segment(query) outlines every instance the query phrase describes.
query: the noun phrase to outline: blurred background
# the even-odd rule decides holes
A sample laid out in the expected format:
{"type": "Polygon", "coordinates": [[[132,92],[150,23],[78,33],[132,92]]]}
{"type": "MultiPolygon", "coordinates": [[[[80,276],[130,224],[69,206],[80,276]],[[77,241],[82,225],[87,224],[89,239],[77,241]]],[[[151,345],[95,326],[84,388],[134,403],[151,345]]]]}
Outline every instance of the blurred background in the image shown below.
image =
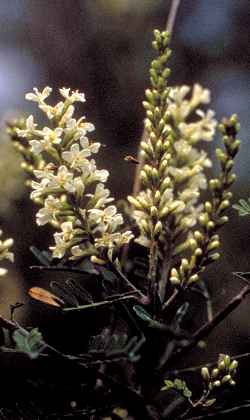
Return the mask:
{"type": "MultiPolygon", "coordinates": [[[[17,300],[27,302],[26,289],[36,282],[36,275],[31,274],[28,267],[36,262],[29,249],[32,243],[41,248],[50,243],[49,229],[36,227],[34,219],[35,210],[29,199],[29,192],[23,187],[23,174],[18,168],[15,156],[4,133],[4,121],[23,112],[37,114],[35,105],[24,100],[24,94],[31,91],[34,85],[40,88],[47,85],[53,87],[56,96],[57,88],[64,86],[85,91],[87,101],[81,110],[96,127],[96,138],[107,146],[101,150],[99,166],[111,170],[109,186],[118,199],[131,193],[135,168],[124,161],[124,155],[136,155],[143,126],[144,111],[141,104],[145,89],[148,85],[148,68],[153,55],[151,47],[152,29],[165,27],[171,1],[160,0],[0,0],[0,113],[1,129],[0,154],[0,221],[6,235],[15,238],[16,268],[10,267],[9,276],[1,285],[0,312],[6,314],[9,310],[9,305],[17,300]]],[[[180,5],[171,43],[173,54],[171,60],[172,74],[170,84],[192,84],[197,81],[212,91],[212,106],[219,118],[236,112],[240,117],[242,146],[236,165],[238,179],[234,187],[234,201],[250,195],[250,117],[250,4],[249,0],[183,0],[180,5]]],[[[222,231],[223,257],[207,274],[207,283],[217,310],[244,285],[232,276],[232,271],[250,271],[250,219],[240,218],[235,210],[230,210],[230,222],[222,231]]],[[[250,297],[212,334],[209,346],[209,356],[213,361],[219,351],[233,353],[250,350],[250,297]]],[[[209,150],[213,157],[218,138],[209,150]]],[[[199,356],[202,360],[205,354],[200,350],[199,356]]]]}

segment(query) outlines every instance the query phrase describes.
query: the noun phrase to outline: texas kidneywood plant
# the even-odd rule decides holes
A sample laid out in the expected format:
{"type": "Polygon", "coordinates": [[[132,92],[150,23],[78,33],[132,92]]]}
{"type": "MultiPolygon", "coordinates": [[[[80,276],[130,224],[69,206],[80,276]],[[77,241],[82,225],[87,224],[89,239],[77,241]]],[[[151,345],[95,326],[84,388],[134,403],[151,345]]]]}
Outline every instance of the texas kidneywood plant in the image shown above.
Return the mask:
{"type": "MultiPolygon", "coordinates": [[[[61,273],[60,281],[51,283],[51,291],[35,286],[28,291],[32,297],[58,309],[61,315],[61,322],[72,319],[72,328],[77,324],[76,334],[84,349],[71,357],[45,342],[37,329],[27,330],[7,320],[5,327],[12,331],[16,350],[38,359],[43,355],[60,359],[62,363],[78,370],[79,390],[71,409],[85,418],[108,419],[116,418],[139,419],[187,418],[194,414],[205,414],[210,410],[218,410],[224,397],[224,391],[235,385],[238,362],[222,354],[211,369],[204,365],[196,381],[198,385],[191,389],[178,373],[178,362],[203,339],[238,305],[249,292],[248,286],[220,312],[214,315],[204,276],[207,267],[218,260],[220,244],[219,230],[228,220],[226,213],[232,198],[230,189],[236,177],[233,172],[234,160],[241,144],[237,138],[239,126],[236,114],[217,123],[214,111],[204,108],[210,101],[210,92],[199,85],[174,87],[167,85],[170,71],[167,65],[171,52],[168,47],[169,33],[155,30],[153,45],[157,55],[150,67],[150,87],[146,90],[143,105],[146,111],[145,127],[146,135],[140,146],[139,192],[128,197],[130,209],[126,217],[132,224],[127,228],[106,185],[109,174],[107,170],[99,169],[95,159],[102,145],[93,138],[94,126],[83,117],[75,119],[75,102],[85,103],[85,94],[65,88],[60,89],[61,101],[54,106],[47,104],[52,89],[48,87],[27,94],[25,99],[35,102],[49,122],[45,127],[39,127],[33,116],[10,123],[7,131],[23,158],[23,167],[28,175],[27,183],[31,189],[31,198],[37,205],[36,221],[39,226],[50,224],[55,234],[48,252],[32,249],[42,265],[33,268],[45,273],[53,270],[61,273]],[[208,320],[193,333],[185,328],[185,321],[193,309],[194,291],[207,306],[208,320]],[[217,178],[209,178],[207,172],[212,163],[202,145],[213,141],[217,128],[222,135],[224,148],[215,150],[221,169],[217,178]],[[81,329],[82,320],[90,318],[94,310],[100,322],[99,334],[94,330],[86,334],[81,329]]],[[[9,257],[7,243],[3,243],[5,256],[9,257]]]]}

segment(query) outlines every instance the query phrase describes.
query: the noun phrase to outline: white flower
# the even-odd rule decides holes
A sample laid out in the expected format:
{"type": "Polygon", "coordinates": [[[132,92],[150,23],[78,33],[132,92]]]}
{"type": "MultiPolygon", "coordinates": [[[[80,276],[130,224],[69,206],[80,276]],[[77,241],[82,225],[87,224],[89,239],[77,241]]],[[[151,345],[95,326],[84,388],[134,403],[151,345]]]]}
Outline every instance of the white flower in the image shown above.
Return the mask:
{"type": "Polygon", "coordinates": [[[81,177],[77,177],[73,179],[73,185],[72,189],[76,194],[77,196],[81,198],[85,190],[85,186],[82,178],[81,177]]]}
{"type": "Polygon", "coordinates": [[[101,210],[96,208],[91,209],[88,211],[89,215],[89,223],[93,226],[91,227],[95,226],[94,232],[101,231],[99,232],[104,232],[108,230],[110,231],[108,232],[115,232],[118,226],[122,225],[123,223],[123,218],[121,214],[117,213],[117,208],[113,205],[111,205],[101,210]]]}
{"type": "Polygon", "coordinates": [[[43,146],[43,143],[41,141],[37,140],[31,140],[29,143],[31,147],[31,151],[36,155],[38,155],[44,150],[45,150],[43,146]]]}
{"type": "Polygon", "coordinates": [[[61,115],[64,107],[64,103],[63,102],[59,102],[53,107],[45,103],[43,103],[39,104],[39,108],[46,114],[49,120],[51,120],[54,118],[59,118],[61,115]]]}
{"type": "Polygon", "coordinates": [[[186,85],[181,85],[183,86],[179,86],[171,88],[169,94],[169,98],[171,99],[179,105],[183,102],[184,99],[190,91],[190,87],[186,85]]]}
{"type": "Polygon", "coordinates": [[[49,181],[48,186],[51,188],[63,188],[69,192],[73,192],[74,191],[73,182],[73,174],[68,170],[66,166],[63,165],[59,167],[56,175],[51,175],[49,181]]]}
{"type": "Polygon", "coordinates": [[[33,115],[30,115],[26,120],[26,129],[22,130],[17,128],[17,134],[21,137],[28,137],[33,134],[33,135],[37,135],[39,136],[41,135],[41,131],[40,130],[36,130],[37,125],[34,121],[34,119],[33,115]]]}
{"type": "Polygon", "coordinates": [[[70,92],[70,88],[68,88],[62,87],[64,88],[60,88],[59,91],[62,96],[66,99],[69,99],[70,92]]]}
{"type": "Polygon", "coordinates": [[[93,180],[102,182],[102,183],[107,181],[109,174],[109,172],[108,171],[103,169],[104,170],[95,170],[93,174],[93,180]]]}
{"type": "Polygon", "coordinates": [[[214,138],[215,130],[217,123],[214,117],[214,113],[212,110],[208,110],[206,114],[202,110],[197,110],[196,113],[201,119],[196,122],[192,123],[188,123],[184,122],[180,123],[178,127],[182,136],[188,141],[192,144],[194,144],[201,140],[210,141],[214,138]]]}
{"type": "Polygon", "coordinates": [[[33,89],[34,93],[27,93],[25,96],[26,100],[28,100],[40,103],[44,102],[45,99],[51,94],[52,90],[51,88],[47,86],[47,87],[44,88],[42,92],[38,92],[40,91],[35,87],[33,89]]]}
{"type": "Polygon", "coordinates": [[[97,248],[102,247],[109,248],[120,247],[130,242],[130,241],[134,236],[131,231],[127,231],[123,233],[119,232],[113,233],[106,233],[100,238],[96,238],[95,240],[95,244],[97,248]]]}
{"type": "Polygon", "coordinates": [[[71,106],[68,106],[66,110],[63,114],[60,120],[60,125],[66,125],[69,120],[71,120],[74,113],[75,109],[73,105],[69,105],[71,106]]]}
{"type": "Polygon", "coordinates": [[[79,121],[79,122],[78,126],[81,133],[81,136],[85,136],[88,132],[93,132],[95,130],[95,126],[92,123],[79,121]]]}
{"type": "Polygon", "coordinates": [[[110,196],[110,192],[109,189],[105,189],[104,184],[102,183],[98,183],[94,194],[87,194],[88,197],[91,197],[91,202],[93,202],[95,208],[101,208],[106,204],[114,200],[112,197],[108,197],[110,196]]]}
{"type": "Polygon", "coordinates": [[[50,144],[57,144],[61,143],[62,139],[61,137],[63,133],[63,129],[59,127],[53,130],[47,127],[44,127],[43,130],[43,137],[46,143],[47,141],[49,145],[50,144]]]}
{"type": "Polygon", "coordinates": [[[74,234],[73,223],[70,221],[69,221],[61,224],[62,233],[64,241],[66,241],[68,242],[73,239],[74,234]]]}
{"type": "Polygon", "coordinates": [[[53,164],[47,164],[45,167],[39,170],[34,170],[34,174],[38,180],[39,179],[45,178],[50,179],[51,175],[53,175],[54,171],[55,168],[54,168],[53,164]]]}
{"type": "Polygon", "coordinates": [[[84,150],[88,150],[90,154],[93,153],[98,153],[98,152],[100,148],[101,144],[97,142],[95,143],[89,143],[89,141],[87,137],[81,137],[80,139],[80,143],[82,147],[84,150]]]}
{"type": "Polygon", "coordinates": [[[31,187],[32,187],[34,191],[31,192],[30,197],[33,199],[39,198],[46,193],[47,188],[49,183],[49,179],[45,178],[43,178],[40,183],[36,182],[37,181],[32,181],[31,183],[31,187]]]}
{"type": "Polygon", "coordinates": [[[88,148],[80,150],[80,146],[77,144],[73,144],[71,147],[70,151],[66,151],[62,153],[62,155],[63,159],[69,163],[72,168],[81,168],[82,166],[86,166],[86,162],[88,165],[88,159],[87,161],[86,157],[90,156],[91,152],[88,148]]]}
{"type": "Polygon", "coordinates": [[[44,208],[41,208],[36,215],[36,221],[38,225],[44,225],[48,223],[54,219],[56,213],[61,206],[60,201],[60,200],[51,195],[49,195],[46,199],[44,204],[44,208]]]}
{"type": "Polygon", "coordinates": [[[62,233],[56,233],[54,234],[55,246],[51,246],[50,249],[54,252],[52,253],[53,257],[54,258],[63,258],[67,249],[68,249],[68,243],[64,241],[63,236],[62,238],[62,233]]]}
{"type": "Polygon", "coordinates": [[[210,91],[207,89],[203,89],[201,85],[197,84],[195,84],[193,88],[192,95],[190,102],[190,104],[193,109],[195,108],[201,104],[206,104],[210,102],[210,91]]]}
{"type": "Polygon", "coordinates": [[[70,94],[71,89],[69,88],[62,88],[58,90],[60,91],[60,92],[63,97],[72,103],[77,102],[84,102],[86,101],[84,93],[80,93],[78,90],[74,91],[70,94]]]}

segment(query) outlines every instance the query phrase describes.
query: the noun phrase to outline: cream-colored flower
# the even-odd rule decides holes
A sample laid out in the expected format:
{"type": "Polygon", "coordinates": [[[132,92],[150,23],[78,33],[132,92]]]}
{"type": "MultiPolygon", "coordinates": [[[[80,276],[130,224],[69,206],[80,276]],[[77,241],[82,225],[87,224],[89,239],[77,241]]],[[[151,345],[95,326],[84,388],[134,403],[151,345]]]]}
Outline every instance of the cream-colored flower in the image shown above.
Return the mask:
{"type": "Polygon", "coordinates": [[[62,153],[62,158],[69,163],[72,168],[81,168],[82,166],[86,166],[86,162],[88,165],[88,161],[86,158],[90,156],[91,154],[90,150],[88,148],[82,149],[81,150],[79,144],[73,144],[71,147],[70,151],[66,151],[62,153]]]}
{"type": "Polygon", "coordinates": [[[71,89],[69,88],[63,88],[59,89],[61,95],[66,99],[72,103],[77,102],[84,102],[86,101],[84,93],[80,93],[78,90],[74,91],[73,90],[71,94],[71,89]]]}
{"type": "Polygon", "coordinates": [[[89,141],[87,137],[83,136],[81,137],[80,138],[80,143],[83,149],[84,150],[88,150],[90,154],[94,153],[98,153],[100,148],[101,144],[97,142],[93,143],[89,143],[89,141]]]}
{"type": "Polygon", "coordinates": [[[27,93],[25,96],[25,97],[27,100],[36,102],[40,103],[44,102],[45,99],[51,94],[52,90],[51,88],[47,86],[40,92],[35,86],[33,89],[34,93],[27,93]]]}
{"type": "Polygon", "coordinates": [[[34,199],[40,198],[42,196],[47,193],[46,192],[48,187],[49,182],[50,182],[48,178],[43,178],[40,183],[33,181],[31,182],[31,186],[33,190],[30,195],[31,198],[34,199]]]}
{"type": "Polygon", "coordinates": [[[49,181],[48,186],[51,188],[62,188],[66,190],[67,191],[72,192],[74,191],[73,182],[73,173],[69,171],[67,167],[63,165],[59,167],[56,175],[51,175],[49,181]]]}
{"type": "Polygon", "coordinates": [[[54,234],[55,246],[51,246],[50,249],[52,252],[53,258],[63,258],[69,246],[69,245],[63,238],[63,237],[62,233],[56,233],[54,234]]]}
{"type": "Polygon", "coordinates": [[[56,213],[60,208],[61,207],[60,200],[51,195],[49,195],[45,200],[44,204],[44,208],[42,208],[37,212],[36,217],[36,221],[38,225],[44,225],[52,221],[55,217],[56,213]]]}

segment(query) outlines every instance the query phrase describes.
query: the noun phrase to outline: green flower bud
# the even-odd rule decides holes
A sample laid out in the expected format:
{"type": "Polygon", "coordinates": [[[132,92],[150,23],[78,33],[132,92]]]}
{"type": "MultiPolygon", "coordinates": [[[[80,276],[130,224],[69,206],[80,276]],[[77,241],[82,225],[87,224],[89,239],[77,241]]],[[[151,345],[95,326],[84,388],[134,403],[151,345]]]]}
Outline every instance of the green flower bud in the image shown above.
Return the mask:
{"type": "Polygon", "coordinates": [[[159,173],[157,169],[155,168],[153,168],[152,171],[152,176],[151,174],[154,184],[154,185],[158,185],[159,181],[159,173]]]}
{"type": "Polygon", "coordinates": [[[146,98],[148,99],[150,103],[153,103],[154,101],[154,96],[151,90],[150,89],[146,89],[145,94],[146,98]]]}
{"type": "Polygon", "coordinates": [[[206,201],[204,206],[206,211],[209,213],[213,212],[212,211],[212,204],[210,202],[206,201]]]}
{"type": "Polygon", "coordinates": [[[233,370],[237,369],[238,365],[238,361],[237,360],[233,360],[230,365],[229,367],[229,371],[233,371],[233,370]]]}
{"type": "Polygon", "coordinates": [[[222,384],[224,384],[228,382],[232,379],[231,376],[232,375],[227,374],[229,375],[225,375],[222,379],[222,381],[221,379],[222,384]]]}
{"type": "Polygon", "coordinates": [[[140,179],[142,183],[146,186],[150,185],[149,184],[149,179],[145,171],[142,170],[140,174],[140,179]]]}
{"type": "Polygon", "coordinates": [[[190,238],[188,241],[188,245],[191,250],[193,250],[197,248],[197,242],[194,238],[190,238]]]}
{"type": "Polygon", "coordinates": [[[221,386],[221,382],[218,380],[214,382],[213,381],[213,386],[216,387],[220,387],[221,386]]]}
{"type": "Polygon", "coordinates": [[[159,221],[158,221],[155,226],[153,235],[154,237],[155,238],[156,238],[162,233],[163,227],[161,222],[159,221]]]}
{"type": "Polygon", "coordinates": [[[194,236],[195,238],[198,242],[202,242],[204,238],[202,234],[202,233],[197,230],[197,231],[194,232],[194,236]]]}
{"type": "Polygon", "coordinates": [[[214,241],[210,242],[207,249],[209,250],[207,251],[211,251],[218,248],[220,246],[220,242],[218,241],[214,241]]]}
{"type": "Polygon", "coordinates": [[[151,132],[149,137],[152,144],[153,145],[156,143],[157,139],[157,138],[154,132],[151,132]]]}
{"type": "Polygon", "coordinates": [[[196,248],[195,253],[194,251],[194,255],[197,257],[200,257],[203,253],[202,249],[200,248],[196,248]]]}
{"type": "Polygon", "coordinates": [[[159,216],[161,219],[165,217],[169,214],[170,210],[168,206],[164,206],[161,210],[160,209],[159,216]]]}
{"type": "Polygon", "coordinates": [[[198,281],[199,279],[199,275],[197,274],[193,274],[195,275],[190,276],[187,283],[189,285],[198,281]]]}
{"type": "Polygon", "coordinates": [[[211,231],[212,230],[214,229],[215,225],[215,223],[214,222],[210,220],[207,224],[206,228],[207,226],[207,230],[211,231]]]}
{"type": "Polygon", "coordinates": [[[136,208],[138,210],[142,210],[143,208],[143,207],[139,201],[132,196],[128,196],[127,198],[130,204],[136,208]]]}
{"type": "Polygon", "coordinates": [[[217,378],[219,374],[219,369],[218,368],[214,368],[212,371],[211,376],[213,379],[217,378]]]}
{"type": "Polygon", "coordinates": [[[154,206],[153,205],[150,209],[150,214],[153,220],[157,220],[158,218],[158,209],[154,206]]]}
{"type": "Polygon", "coordinates": [[[209,371],[207,367],[203,367],[201,370],[201,374],[203,378],[205,381],[209,381],[210,380],[210,376],[209,371]]]}
{"type": "Polygon", "coordinates": [[[221,212],[228,208],[230,205],[230,204],[229,200],[223,200],[219,206],[218,209],[219,212],[221,212]]]}
{"type": "Polygon", "coordinates": [[[223,360],[219,362],[218,366],[219,370],[225,370],[226,366],[224,360],[223,360]]]}
{"type": "Polygon", "coordinates": [[[223,360],[227,368],[228,366],[229,368],[231,361],[230,356],[228,355],[224,355],[223,360]]]}
{"type": "Polygon", "coordinates": [[[148,110],[152,111],[153,107],[152,104],[147,101],[143,101],[142,103],[144,108],[146,109],[144,110],[148,110]]]}

